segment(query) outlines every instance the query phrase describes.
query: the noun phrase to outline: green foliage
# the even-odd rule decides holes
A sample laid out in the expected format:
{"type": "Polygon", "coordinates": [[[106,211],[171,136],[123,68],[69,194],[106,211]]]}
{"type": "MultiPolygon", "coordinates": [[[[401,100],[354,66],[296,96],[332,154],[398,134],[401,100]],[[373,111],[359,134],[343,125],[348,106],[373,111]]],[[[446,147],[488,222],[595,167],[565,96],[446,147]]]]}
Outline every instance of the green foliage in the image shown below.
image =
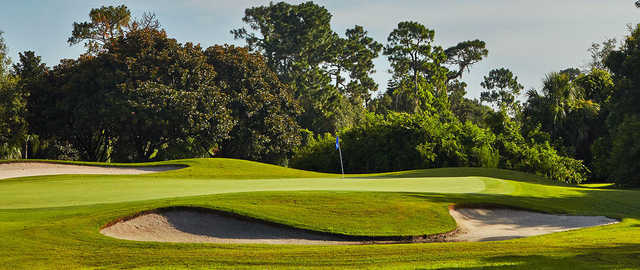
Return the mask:
{"type": "Polygon", "coordinates": [[[484,122],[484,118],[487,113],[493,110],[488,106],[480,104],[482,103],[477,99],[470,99],[465,97],[467,84],[456,79],[449,82],[447,86],[449,94],[448,99],[451,111],[462,123],[470,121],[474,124],[482,127],[486,126],[484,122]]]}
{"type": "MultiPolygon", "coordinates": [[[[607,71],[599,69],[593,69],[588,73],[582,74],[575,69],[568,69],[558,73],[550,73],[543,82],[542,95],[534,90],[528,92],[528,99],[523,112],[524,134],[537,127],[550,135],[550,141],[561,153],[583,161],[593,172],[592,179],[603,179],[604,166],[594,164],[594,156],[602,157],[604,153],[594,154],[593,147],[594,143],[598,137],[607,136],[608,132],[605,121],[609,113],[611,100],[614,93],[614,86],[610,75],[607,71]]],[[[596,147],[601,151],[607,151],[600,147],[596,147]]]]}
{"type": "MultiPolygon", "coordinates": [[[[27,52],[16,70],[27,75],[23,83],[32,95],[29,101],[30,118],[37,127],[35,131],[51,145],[66,146],[67,142],[80,151],[80,159],[95,161],[140,161],[213,156],[229,156],[277,163],[284,162],[299,143],[298,130],[295,120],[299,110],[289,91],[267,67],[259,54],[250,54],[244,49],[229,47],[212,47],[205,52],[200,46],[189,43],[181,44],[167,36],[165,32],[151,27],[134,27],[103,45],[101,52],[95,55],[84,55],[75,60],[66,60],[49,71],[39,64],[40,59],[27,52]]],[[[69,150],[65,148],[55,147],[49,150],[69,150]]]]}
{"type": "Polygon", "coordinates": [[[393,76],[389,83],[388,91],[394,100],[393,110],[412,113],[419,111],[428,111],[434,97],[440,92],[446,90],[447,69],[442,66],[447,59],[442,47],[432,45],[435,35],[434,31],[417,22],[407,21],[401,23],[388,35],[388,43],[384,50],[392,68],[393,76]]]}
{"type": "Polygon", "coordinates": [[[32,107],[41,109],[30,111],[31,125],[36,126],[35,133],[45,138],[62,138],[70,143],[79,151],[81,159],[95,161],[107,161],[110,157],[110,149],[113,143],[113,129],[115,122],[122,112],[114,104],[117,98],[115,86],[116,80],[114,73],[101,59],[97,59],[90,56],[82,56],[75,60],[67,59],[51,69],[41,83],[35,83],[41,89],[33,89],[28,103],[33,103],[32,107]]]}
{"type": "Polygon", "coordinates": [[[129,27],[131,12],[124,4],[116,7],[112,6],[97,8],[92,9],[89,14],[91,21],[78,23],[74,21],[72,34],[67,41],[70,45],[75,45],[84,41],[84,45],[89,53],[95,54],[103,50],[103,47],[109,42],[124,35],[129,27]]]}
{"type": "Polygon", "coordinates": [[[498,109],[506,111],[512,115],[517,115],[520,111],[520,105],[517,98],[524,86],[519,83],[516,75],[515,77],[510,69],[501,68],[497,69],[491,70],[488,75],[484,77],[484,81],[480,85],[488,91],[481,92],[480,100],[494,104],[498,109]]]}
{"type": "Polygon", "coordinates": [[[8,68],[11,62],[7,54],[7,50],[2,33],[0,30],[0,158],[20,158],[22,154],[21,147],[27,134],[27,123],[25,119],[26,107],[26,100],[27,94],[24,93],[19,86],[19,77],[9,72],[8,68]]]}
{"type": "Polygon", "coordinates": [[[447,102],[447,96],[457,98],[450,107],[461,110],[466,85],[459,80],[465,71],[488,55],[485,42],[478,40],[463,41],[445,50],[440,46],[434,44],[435,31],[428,28],[418,22],[406,21],[401,23],[388,35],[388,43],[385,47],[384,52],[393,68],[389,71],[394,75],[388,84],[387,92],[379,97],[369,106],[370,110],[379,113],[384,113],[392,111],[413,113],[418,112],[427,112],[431,113],[449,109],[447,102]]]}
{"type": "Polygon", "coordinates": [[[117,143],[114,148],[114,156],[116,160],[130,161],[144,161],[153,159],[155,153],[160,160],[175,158],[184,158],[207,155],[222,139],[226,138],[233,122],[229,118],[225,105],[227,101],[216,88],[205,86],[196,89],[182,90],[174,89],[164,85],[150,82],[145,82],[137,88],[126,91],[127,107],[132,113],[121,116],[126,117],[121,125],[122,131],[117,132],[117,143]],[[172,150],[177,146],[181,151],[172,150]],[[189,148],[182,147],[185,143],[189,148]]]}
{"type": "Polygon", "coordinates": [[[340,38],[336,40],[331,51],[335,56],[333,63],[328,63],[329,67],[329,72],[332,76],[338,90],[347,97],[352,104],[357,105],[367,104],[371,98],[370,92],[374,92],[378,90],[378,86],[371,76],[374,72],[374,68],[373,59],[377,58],[382,49],[382,45],[371,38],[362,26],[357,25],[351,29],[347,29],[345,34],[346,38],[340,38]],[[348,73],[349,78],[343,77],[343,72],[348,73]]]}
{"type": "Polygon", "coordinates": [[[610,73],[605,70],[601,69],[592,69],[589,73],[578,76],[575,81],[576,86],[579,87],[583,94],[583,98],[586,100],[590,100],[596,103],[601,104],[605,104],[609,102],[614,93],[614,88],[615,86],[610,73]]]}
{"type": "Polygon", "coordinates": [[[499,152],[501,156],[500,163],[500,168],[512,169],[539,174],[554,180],[567,183],[580,183],[586,180],[589,170],[583,165],[581,160],[577,160],[561,155],[551,146],[544,133],[537,129],[529,132],[527,139],[523,136],[519,123],[513,120],[503,111],[489,114],[488,122],[491,129],[496,135],[496,142],[495,147],[499,152]]]}
{"type": "Polygon", "coordinates": [[[27,130],[27,123],[24,117],[26,109],[26,96],[20,90],[18,86],[18,78],[9,74],[0,74],[0,158],[7,159],[16,158],[20,158],[22,155],[21,147],[26,136],[27,130]]]}
{"type": "Polygon", "coordinates": [[[300,113],[300,109],[293,97],[290,89],[278,80],[277,76],[268,68],[263,57],[258,53],[250,53],[247,49],[231,46],[213,46],[206,49],[207,62],[217,70],[215,80],[222,92],[229,96],[230,101],[228,107],[235,124],[230,132],[230,136],[221,142],[219,155],[225,157],[246,159],[274,163],[283,163],[292,153],[294,148],[300,144],[299,127],[295,119],[300,113]]]}
{"type": "MultiPolygon", "coordinates": [[[[606,99],[610,105],[605,107],[607,112],[606,121],[609,130],[608,134],[603,135],[594,148],[597,155],[596,163],[601,175],[608,175],[618,184],[624,186],[640,186],[637,175],[638,169],[638,143],[636,138],[638,133],[638,120],[640,116],[640,95],[638,89],[640,82],[639,72],[640,60],[640,24],[632,28],[622,44],[617,50],[611,49],[612,45],[603,44],[604,65],[611,71],[613,82],[615,86],[610,99],[605,95],[612,92],[610,88],[594,92],[593,96],[600,99],[606,99]]],[[[600,79],[607,82],[606,87],[611,85],[608,81],[600,79]]],[[[595,83],[589,83],[589,87],[595,83]]]]}
{"type": "Polygon", "coordinates": [[[498,150],[494,148],[493,144],[495,143],[496,137],[490,130],[481,128],[474,124],[468,121],[462,127],[460,131],[460,136],[461,144],[465,147],[464,151],[469,154],[469,166],[491,168],[498,168],[500,160],[500,155],[498,150]]]}
{"type": "Polygon", "coordinates": [[[96,61],[104,61],[104,66],[115,67],[102,74],[96,74],[107,82],[110,74],[115,76],[107,87],[113,91],[111,103],[117,110],[111,110],[113,126],[110,130],[116,144],[113,148],[113,158],[117,161],[131,160],[136,161],[208,156],[222,139],[226,138],[233,124],[227,112],[228,98],[215,86],[214,75],[214,68],[206,62],[206,57],[201,48],[190,43],[180,44],[173,39],[167,37],[165,32],[153,29],[140,29],[130,31],[124,36],[106,45],[107,52],[98,56],[96,61]]]}
{"type": "Polygon", "coordinates": [[[457,68],[449,72],[448,77],[448,81],[462,77],[464,71],[469,71],[471,66],[479,62],[484,58],[488,56],[488,49],[486,49],[486,42],[477,39],[475,40],[463,41],[454,46],[447,48],[444,52],[447,57],[447,64],[457,68]]]}
{"type": "Polygon", "coordinates": [[[605,62],[609,54],[616,49],[617,40],[615,39],[608,39],[600,43],[592,43],[591,47],[587,50],[592,58],[588,64],[588,69],[600,69],[604,70],[607,69],[606,62],[605,62]]]}
{"type": "MultiPolygon", "coordinates": [[[[305,145],[295,151],[295,154],[292,158],[289,164],[292,168],[297,168],[313,171],[336,172],[334,173],[340,172],[340,167],[339,158],[335,158],[338,153],[335,149],[336,138],[327,132],[325,134],[316,136],[311,135],[305,145]]],[[[344,141],[344,137],[340,140],[344,141]]]]}
{"type": "Polygon", "coordinates": [[[380,53],[381,45],[373,40],[360,25],[346,31],[346,37],[342,38],[332,30],[330,25],[331,15],[325,8],[312,2],[307,2],[296,5],[281,2],[246,9],[243,21],[249,25],[250,30],[243,28],[231,30],[236,39],[244,39],[252,50],[260,52],[266,57],[268,66],[278,75],[280,81],[292,88],[294,97],[302,107],[304,113],[298,118],[302,127],[319,133],[326,132],[334,132],[339,129],[353,125],[364,114],[364,105],[370,98],[370,93],[376,91],[378,86],[371,77],[374,68],[372,60],[380,53]],[[347,73],[349,78],[344,77],[347,73]]]}
{"type": "Polygon", "coordinates": [[[279,75],[282,82],[289,83],[301,79],[296,76],[307,66],[314,67],[330,59],[327,53],[337,36],[331,29],[330,23],[331,15],[324,7],[308,2],[297,5],[280,2],[276,4],[271,3],[267,6],[261,6],[246,9],[243,21],[248,24],[251,29],[260,33],[254,33],[244,28],[237,29],[231,31],[237,39],[244,39],[251,49],[260,51],[266,56],[269,66],[279,75]]]}
{"type": "MultiPolygon", "coordinates": [[[[528,141],[521,135],[519,126],[503,112],[494,114],[488,121],[491,125],[491,130],[480,128],[470,122],[463,124],[451,116],[419,114],[392,113],[385,116],[372,114],[361,124],[340,132],[345,171],[356,173],[393,171],[424,168],[457,167],[498,167],[519,170],[539,174],[560,182],[577,183],[584,181],[586,170],[580,161],[561,156],[550,145],[548,141],[540,142],[528,141]]],[[[328,172],[339,172],[340,166],[337,152],[334,147],[336,137],[326,134],[311,140],[308,145],[298,150],[292,159],[291,166],[297,168],[328,172]]]]}
{"type": "Polygon", "coordinates": [[[533,90],[529,92],[523,115],[524,134],[536,127],[550,134],[552,144],[563,154],[582,160],[593,172],[592,179],[601,180],[614,180],[622,185],[633,185],[628,175],[637,165],[632,156],[634,142],[624,132],[630,132],[634,129],[633,121],[640,113],[637,105],[640,100],[637,89],[640,79],[637,75],[639,48],[640,29],[635,27],[620,48],[616,51],[614,38],[599,44],[594,43],[589,50],[592,60],[589,64],[588,73],[582,74],[576,69],[567,69],[557,73],[551,73],[545,78],[541,94],[533,90]],[[629,143],[628,148],[621,146],[623,142],[629,143]]]}
{"type": "MultiPolygon", "coordinates": [[[[33,52],[23,52],[13,70],[20,77],[14,94],[5,94],[30,126],[17,133],[12,147],[24,145],[35,151],[35,156],[52,155],[102,161],[155,160],[199,156],[224,156],[284,164],[301,141],[299,127],[320,134],[341,131],[346,140],[369,136],[369,129],[376,130],[370,141],[364,140],[355,146],[364,149],[378,144],[398,146],[381,152],[395,156],[387,159],[366,154],[354,155],[354,171],[451,166],[479,166],[513,168],[542,174],[562,181],[579,182],[583,174],[582,167],[571,159],[563,160],[561,154],[583,160],[585,164],[608,164],[605,143],[593,147],[597,137],[614,138],[603,126],[617,127],[628,115],[638,114],[635,103],[633,55],[638,46],[634,31],[620,50],[613,50],[614,41],[608,41],[591,49],[595,67],[605,64],[613,76],[603,69],[593,69],[585,75],[573,67],[547,76],[540,94],[533,89],[522,114],[517,97],[522,88],[511,71],[504,69],[491,70],[482,85],[486,90],[480,100],[494,103],[507,115],[495,114],[480,102],[465,98],[467,84],[462,81],[463,74],[489,54],[484,41],[476,40],[464,41],[446,49],[434,43],[435,32],[418,22],[402,21],[390,34],[384,52],[391,64],[393,77],[385,94],[371,101],[371,93],[379,89],[372,77],[375,59],[383,48],[363,27],[356,25],[341,36],[331,29],[331,15],[327,9],[312,2],[293,4],[281,2],[246,9],[243,20],[249,27],[232,30],[235,38],[245,40],[250,50],[226,46],[215,46],[206,50],[190,43],[182,44],[168,37],[152,13],[134,21],[127,6],[105,6],[91,10],[89,22],[75,23],[69,44],[86,43],[88,54],[48,69],[33,52]],[[389,112],[418,113],[401,117],[389,112]],[[387,116],[367,115],[367,109],[387,116]]],[[[329,146],[330,136],[310,138],[306,157],[329,146]]],[[[336,166],[327,159],[319,167],[336,166]]],[[[297,162],[310,164],[312,159],[299,158],[297,162]]]]}
{"type": "Polygon", "coordinates": [[[8,71],[8,67],[9,67],[11,63],[11,59],[7,56],[8,52],[6,44],[3,36],[2,36],[4,32],[0,30],[0,75],[5,76],[8,71]]]}
{"type": "Polygon", "coordinates": [[[616,88],[613,98],[615,118],[614,121],[618,123],[625,119],[625,115],[629,114],[640,115],[640,106],[636,106],[640,100],[640,93],[637,89],[640,78],[638,74],[638,66],[640,62],[640,25],[633,27],[620,48],[609,53],[606,59],[606,65],[612,73],[616,88]]]}
{"type": "Polygon", "coordinates": [[[618,125],[613,133],[613,139],[611,143],[609,166],[611,166],[611,175],[618,185],[628,187],[635,187],[640,186],[640,138],[637,137],[640,132],[640,117],[636,116],[629,116],[618,125]]]}

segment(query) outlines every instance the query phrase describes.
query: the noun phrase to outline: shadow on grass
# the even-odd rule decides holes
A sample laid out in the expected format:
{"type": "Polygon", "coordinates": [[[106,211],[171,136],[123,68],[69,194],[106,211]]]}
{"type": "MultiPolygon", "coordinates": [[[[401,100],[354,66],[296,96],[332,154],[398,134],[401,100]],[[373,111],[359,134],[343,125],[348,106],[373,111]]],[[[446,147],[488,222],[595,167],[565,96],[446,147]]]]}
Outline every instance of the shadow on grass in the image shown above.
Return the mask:
{"type": "Polygon", "coordinates": [[[553,196],[535,196],[496,194],[408,194],[408,196],[425,199],[434,202],[454,203],[463,207],[506,207],[510,208],[530,210],[553,214],[560,214],[605,216],[618,219],[625,218],[640,218],[640,193],[634,191],[620,190],[579,190],[577,195],[568,195],[564,194],[553,196]]]}
{"type": "Polygon", "coordinates": [[[435,268],[444,270],[463,269],[469,270],[482,269],[619,269],[623,268],[628,269],[636,269],[640,264],[640,244],[626,244],[615,247],[597,248],[577,248],[568,252],[575,254],[571,255],[560,254],[547,256],[543,255],[502,256],[488,257],[482,259],[482,262],[496,265],[495,266],[442,268],[435,268]]]}
{"type": "Polygon", "coordinates": [[[487,177],[522,182],[535,183],[544,185],[561,186],[575,186],[567,184],[553,181],[541,176],[533,174],[518,171],[494,168],[466,167],[451,167],[445,168],[422,169],[393,172],[368,175],[360,175],[350,176],[347,178],[361,178],[372,179],[379,178],[409,178],[432,177],[487,177]]]}

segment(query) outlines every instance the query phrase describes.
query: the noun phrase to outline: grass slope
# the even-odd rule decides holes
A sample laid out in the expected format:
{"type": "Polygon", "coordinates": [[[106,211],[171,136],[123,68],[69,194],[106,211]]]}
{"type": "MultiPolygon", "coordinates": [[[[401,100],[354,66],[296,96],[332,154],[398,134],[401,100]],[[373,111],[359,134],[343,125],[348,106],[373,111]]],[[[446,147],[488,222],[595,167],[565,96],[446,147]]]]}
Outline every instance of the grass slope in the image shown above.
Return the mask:
{"type": "MultiPolygon", "coordinates": [[[[146,200],[225,193],[260,191],[336,190],[381,191],[399,192],[408,191],[417,192],[450,193],[483,192],[487,187],[487,177],[444,177],[448,174],[437,177],[422,178],[414,172],[408,172],[412,177],[399,178],[388,176],[373,175],[371,178],[357,177],[343,179],[336,175],[316,173],[247,161],[228,159],[192,159],[167,162],[135,164],[148,166],[173,164],[186,165],[190,167],[173,171],[141,175],[63,175],[26,177],[0,180],[0,209],[59,207],[146,200]]],[[[460,171],[472,170],[474,168],[461,168],[460,171]]],[[[473,170],[468,173],[473,176],[473,170]]]]}
{"type": "Polygon", "coordinates": [[[179,170],[143,175],[140,176],[151,177],[167,177],[197,179],[197,178],[212,179],[249,179],[314,178],[325,177],[323,178],[339,177],[338,175],[306,171],[294,169],[268,164],[244,160],[221,158],[213,159],[188,159],[168,161],[140,163],[113,163],[66,161],[38,160],[0,160],[0,163],[33,162],[40,162],[79,165],[104,166],[113,167],[151,166],[170,165],[183,165],[189,167],[179,170]]]}
{"type": "MultiPolygon", "coordinates": [[[[186,189],[192,181],[210,181],[212,190],[252,182],[263,170],[262,164],[248,163],[256,167],[244,170],[242,178],[237,172],[225,172],[228,168],[243,169],[241,162],[230,160],[186,160],[172,162],[191,165],[189,174],[185,170],[142,176],[58,176],[0,180],[0,191],[22,182],[32,186],[20,186],[0,195],[0,268],[13,269],[54,268],[144,268],[152,269],[199,268],[260,268],[311,268],[486,269],[496,268],[551,269],[590,269],[633,268],[640,264],[640,191],[590,188],[556,185],[538,177],[510,171],[471,168],[415,171],[376,175],[361,175],[354,179],[336,179],[334,174],[319,178],[313,173],[274,168],[270,176],[276,176],[278,170],[297,179],[270,179],[260,183],[275,191],[304,180],[317,181],[314,189],[328,189],[334,191],[282,191],[231,193],[190,196],[176,192],[173,196],[153,199],[126,197],[127,202],[109,203],[108,197],[118,193],[145,194],[153,184],[164,185],[164,189],[186,189]],[[534,209],[546,212],[609,216],[623,219],[620,224],[508,241],[476,243],[446,243],[358,246],[301,246],[181,244],[124,241],[106,237],[98,233],[100,227],[112,220],[144,210],[170,206],[197,206],[218,209],[313,230],[358,235],[412,235],[446,231],[453,228],[452,220],[446,213],[446,206],[453,204],[495,204],[534,209]],[[77,194],[85,192],[99,198],[76,197],[79,202],[57,207],[73,186],[77,194]],[[10,209],[25,205],[24,194],[32,194],[26,197],[35,201],[30,209],[10,209]],[[33,197],[38,193],[63,193],[58,196],[33,197]],[[395,192],[363,192],[363,190],[387,189],[395,192]],[[20,188],[37,189],[38,192],[20,191],[20,188]],[[436,190],[451,190],[458,193],[441,192],[436,190]],[[334,187],[342,182],[341,191],[334,187]],[[99,186],[103,182],[108,182],[110,186],[99,186]],[[145,184],[135,185],[136,180],[145,184]]],[[[247,186],[243,190],[264,190],[265,186],[247,186]]]]}

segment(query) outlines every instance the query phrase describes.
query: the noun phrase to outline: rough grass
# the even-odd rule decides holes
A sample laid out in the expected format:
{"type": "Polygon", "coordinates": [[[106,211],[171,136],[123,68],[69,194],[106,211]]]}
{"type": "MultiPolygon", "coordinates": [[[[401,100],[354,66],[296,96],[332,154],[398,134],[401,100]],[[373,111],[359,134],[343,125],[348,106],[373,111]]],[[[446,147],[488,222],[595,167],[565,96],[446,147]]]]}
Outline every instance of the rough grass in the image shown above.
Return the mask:
{"type": "MultiPolygon", "coordinates": [[[[144,268],[151,269],[270,268],[311,268],[486,269],[498,268],[547,269],[593,269],[636,268],[640,263],[640,191],[561,186],[531,175],[501,170],[466,169],[428,170],[380,175],[358,176],[366,179],[336,179],[334,174],[321,179],[310,176],[315,182],[328,181],[325,186],[318,184],[317,189],[329,189],[340,181],[353,184],[342,186],[344,191],[281,191],[214,194],[195,196],[179,195],[149,200],[143,198],[127,197],[127,201],[107,204],[109,196],[120,193],[145,194],[153,183],[177,182],[173,189],[187,188],[192,181],[224,182],[226,186],[250,182],[264,170],[260,164],[243,172],[245,179],[234,173],[225,173],[238,180],[223,180],[225,160],[191,160],[193,179],[180,171],[143,176],[114,177],[98,176],[63,176],[0,180],[0,192],[17,183],[26,182],[32,184],[21,188],[37,189],[36,194],[61,193],[58,197],[27,197],[39,205],[28,209],[10,209],[26,203],[19,197],[32,192],[15,190],[18,195],[9,192],[0,194],[0,268],[12,269],[55,268],[144,268]],[[408,235],[446,231],[452,228],[452,220],[446,213],[446,206],[452,204],[496,204],[556,213],[608,216],[623,219],[619,224],[585,229],[523,239],[496,242],[345,246],[293,246],[154,243],[127,241],[109,238],[98,233],[100,227],[112,220],[144,210],[170,206],[197,206],[218,209],[313,230],[359,235],[408,235]],[[75,187],[77,194],[84,192],[98,198],[91,201],[74,202],[61,207],[55,207],[70,190],[64,189],[66,180],[69,187],[75,187]],[[361,185],[364,189],[387,188],[395,192],[361,192],[361,185]],[[429,192],[428,185],[434,185],[434,190],[449,189],[459,193],[429,192]],[[209,169],[199,166],[213,161],[209,169]],[[110,186],[97,185],[103,181],[111,182],[110,186]],[[432,177],[418,181],[422,175],[432,177]],[[219,175],[207,171],[218,170],[219,175]],[[134,185],[138,180],[145,185],[134,185]]],[[[295,171],[287,173],[300,179],[269,179],[262,183],[273,182],[272,190],[277,190],[302,179],[307,172],[295,171]]],[[[214,190],[223,186],[210,186],[214,190]]],[[[255,191],[265,187],[256,186],[255,191]]]]}

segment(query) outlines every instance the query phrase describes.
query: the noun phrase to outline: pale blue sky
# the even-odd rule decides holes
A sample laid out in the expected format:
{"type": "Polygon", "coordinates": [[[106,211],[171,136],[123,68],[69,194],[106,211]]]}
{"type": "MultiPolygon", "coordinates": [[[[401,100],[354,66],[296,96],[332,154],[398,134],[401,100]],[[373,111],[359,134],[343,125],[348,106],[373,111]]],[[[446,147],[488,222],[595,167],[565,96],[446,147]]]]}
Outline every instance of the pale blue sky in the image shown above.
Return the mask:
{"type": "MultiPolygon", "coordinates": [[[[506,67],[514,71],[526,88],[539,88],[545,73],[571,67],[582,67],[588,60],[587,50],[592,42],[598,42],[608,38],[622,38],[626,33],[626,25],[640,23],[640,9],[635,9],[633,0],[491,0],[373,1],[336,0],[315,2],[327,8],[333,15],[332,25],[335,31],[342,35],[345,29],[356,24],[364,26],[376,40],[385,44],[387,36],[401,20],[416,20],[435,30],[437,43],[446,48],[462,40],[479,39],[486,41],[490,53],[487,59],[474,67],[463,78],[469,85],[469,97],[479,97],[481,79],[493,68],[506,67]]],[[[146,11],[154,12],[170,36],[181,42],[200,43],[203,47],[225,43],[244,45],[242,41],[233,40],[230,30],[244,25],[241,20],[245,8],[266,4],[270,1],[237,0],[233,1],[211,0],[173,1],[169,0],[107,1],[56,0],[52,1],[21,0],[3,2],[0,9],[0,26],[10,51],[10,56],[15,60],[19,51],[34,50],[50,66],[57,64],[61,58],[75,58],[84,50],[81,45],[69,47],[65,41],[71,33],[73,21],[87,21],[89,9],[103,5],[127,5],[136,17],[146,11]]],[[[382,56],[376,60],[377,73],[373,76],[384,91],[389,76],[387,59],[382,56]]],[[[294,4],[302,1],[286,1],[294,4]]]]}

